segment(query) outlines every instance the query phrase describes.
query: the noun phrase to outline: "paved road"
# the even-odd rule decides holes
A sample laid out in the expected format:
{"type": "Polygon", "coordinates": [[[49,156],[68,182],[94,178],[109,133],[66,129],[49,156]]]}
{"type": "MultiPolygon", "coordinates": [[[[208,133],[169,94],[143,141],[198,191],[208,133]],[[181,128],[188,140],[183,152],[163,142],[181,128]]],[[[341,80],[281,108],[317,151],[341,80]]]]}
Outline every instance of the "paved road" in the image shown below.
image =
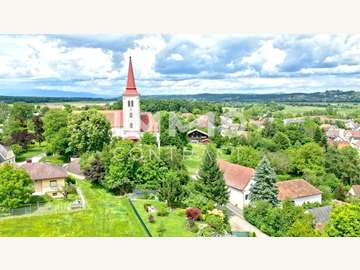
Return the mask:
{"type": "Polygon", "coordinates": [[[246,231],[255,232],[257,237],[269,237],[269,236],[260,231],[260,230],[248,222],[247,222],[243,216],[243,214],[242,209],[240,209],[228,203],[227,208],[230,212],[230,217],[229,221],[231,226],[232,231],[246,231]]]}

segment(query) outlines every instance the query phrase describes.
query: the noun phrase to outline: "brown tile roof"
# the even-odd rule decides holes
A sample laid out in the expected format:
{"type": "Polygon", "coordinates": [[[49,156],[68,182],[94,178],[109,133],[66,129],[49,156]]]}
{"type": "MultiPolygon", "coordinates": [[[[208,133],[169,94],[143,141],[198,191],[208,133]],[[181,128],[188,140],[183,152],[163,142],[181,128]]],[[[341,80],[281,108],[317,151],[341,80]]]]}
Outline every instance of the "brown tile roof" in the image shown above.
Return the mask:
{"type": "Polygon", "coordinates": [[[219,160],[218,162],[220,170],[224,173],[224,178],[227,185],[234,188],[241,190],[244,190],[245,188],[249,183],[252,178],[255,174],[255,170],[251,168],[242,166],[240,165],[231,163],[223,160],[219,160]]]}
{"type": "Polygon", "coordinates": [[[278,191],[278,199],[281,200],[289,199],[293,199],[310,196],[315,195],[322,194],[322,192],[303,179],[295,179],[293,180],[283,181],[277,183],[278,191]]]}
{"type": "Polygon", "coordinates": [[[20,168],[22,168],[29,173],[30,176],[33,181],[39,180],[52,179],[66,178],[67,177],[67,173],[64,167],[49,164],[45,163],[27,163],[25,164],[20,166],[20,168]]]}
{"type": "Polygon", "coordinates": [[[356,138],[360,138],[360,131],[358,130],[351,130],[350,132],[352,137],[356,138]]]}
{"type": "Polygon", "coordinates": [[[352,190],[353,190],[355,195],[359,196],[360,194],[360,185],[352,185],[352,190]]]}

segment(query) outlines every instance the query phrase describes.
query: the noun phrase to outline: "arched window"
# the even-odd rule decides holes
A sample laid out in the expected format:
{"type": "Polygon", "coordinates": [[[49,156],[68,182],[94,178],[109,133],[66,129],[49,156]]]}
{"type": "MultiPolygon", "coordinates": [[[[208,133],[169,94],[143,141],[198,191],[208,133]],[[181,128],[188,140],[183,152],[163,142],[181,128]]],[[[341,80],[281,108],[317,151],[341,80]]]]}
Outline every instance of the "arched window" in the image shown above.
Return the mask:
{"type": "Polygon", "coordinates": [[[130,123],[130,128],[133,128],[133,123],[130,123]]]}
{"type": "Polygon", "coordinates": [[[131,100],[131,107],[135,106],[134,105],[133,100],[131,100]]]}
{"type": "Polygon", "coordinates": [[[131,119],[133,115],[131,111],[129,116],[131,119]]]}
{"type": "Polygon", "coordinates": [[[129,99],[128,101],[128,107],[132,106],[131,105],[131,103],[129,99]]]}

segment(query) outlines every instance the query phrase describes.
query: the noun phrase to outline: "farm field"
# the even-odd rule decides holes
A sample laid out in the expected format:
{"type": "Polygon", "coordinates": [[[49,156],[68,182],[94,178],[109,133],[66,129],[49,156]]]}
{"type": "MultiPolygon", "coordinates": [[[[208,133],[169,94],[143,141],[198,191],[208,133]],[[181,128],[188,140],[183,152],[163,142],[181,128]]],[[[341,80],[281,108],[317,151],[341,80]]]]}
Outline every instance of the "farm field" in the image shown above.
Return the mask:
{"type": "Polygon", "coordinates": [[[83,236],[91,237],[108,236],[126,236],[130,237],[138,236],[142,237],[147,235],[134,213],[126,197],[119,197],[111,194],[102,189],[91,186],[91,184],[84,181],[78,181],[78,184],[83,192],[87,202],[88,208],[84,210],[40,215],[36,216],[16,217],[12,218],[0,219],[0,236],[6,237],[17,236],[32,236],[30,237],[43,236],[49,237],[56,236],[76,237],[83,236]]]}

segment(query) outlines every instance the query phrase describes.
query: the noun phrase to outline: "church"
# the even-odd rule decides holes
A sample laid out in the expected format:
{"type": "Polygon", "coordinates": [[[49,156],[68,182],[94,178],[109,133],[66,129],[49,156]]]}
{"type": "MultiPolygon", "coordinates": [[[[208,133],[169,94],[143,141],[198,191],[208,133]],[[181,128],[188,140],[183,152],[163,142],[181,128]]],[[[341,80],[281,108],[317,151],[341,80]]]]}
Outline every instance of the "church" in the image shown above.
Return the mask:
{"type": "Polygon", "coordinates": [[[119,137],[136,141],[140,140],[140,139],[145,132],[151,133],[157,138],[158,144],[160,139],[158,124],[153,117],[152,113],[148,112],[141,112],[140,107],[140,96],[138,91],[136,87],[132,63],[131,56],[129,62],[128,72],[127,83],[125,90],[122,97],[123,105],[123,110],[102,111],[103,114],[111,124],[112,134],[115,137],[119,137]]]}

